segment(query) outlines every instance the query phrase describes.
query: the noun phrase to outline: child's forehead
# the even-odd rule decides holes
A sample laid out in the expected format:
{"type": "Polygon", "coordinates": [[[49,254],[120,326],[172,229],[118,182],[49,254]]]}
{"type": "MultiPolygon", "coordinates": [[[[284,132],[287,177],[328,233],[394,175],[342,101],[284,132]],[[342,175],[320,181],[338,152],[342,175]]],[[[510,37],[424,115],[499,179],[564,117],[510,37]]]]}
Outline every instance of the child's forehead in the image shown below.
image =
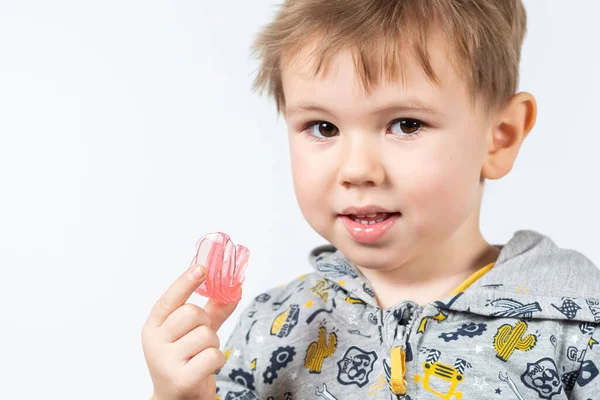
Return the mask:
{"type": "Polygon", "coordinates": [[[440,29],[430,28],[427,34],[427,39],[423,42],[416,40],[413,36],[406,34],[392,40],[381,37],[374,37],[359,41],[351,40],[341,45],[337,43],[329,43],[329,39],[322,34],[317,34],[303,42],[287,46],[281,53],[281,67],[299,67],[314,69],[320,63],[326,66],[341,53],[350,53],[354,55],[361,55],[360,64],[357,57],[357,67],[372,69],[380,69],[386,73],[392,70],[402,69],[405,64],[415,64],[425,68],[424,61],[420,57],[428,57],[437,71],[446,66],[450,65],[463,71],[466,65],[460,65],[457,61],[457,53],[454,49],[456,44],[454,40],[443,33],[440,29]]]}
{"type": "Polygon", "coordinates": [[[442,108],[444,103],[456,102],[461,98],[458,92],[463,91],[462,96],[467,98],[465,81],[451,66],[447,48],[443,42],[433,42],[427,47],[432,67],[437,78],[437,83],[429,77],[413,51],[405,49],[395,63],[388,63],[388,68],[396,68],[393,72],[385,69],[384,53],[373,50],[374,56],[362,64],[357,63],[357,52],[351,48],[344,48],[323,58],[315,52],[319,43],[314,41],[289,53],[281,60],[281,71],[282,86],[288,110],[302,103],[306,103],[307,97],[335,100],[334,98],[361,100],[367,102],[379,97],[384,103],[386,99],[400,96],[420,100],[426,104],[437,104],[438,109],[442,108]],[[372,74],[372,84],[366,86],[361,72],[368,67],[372,74]],[[316,72],[320,61],[322,67],[316,72]]]}

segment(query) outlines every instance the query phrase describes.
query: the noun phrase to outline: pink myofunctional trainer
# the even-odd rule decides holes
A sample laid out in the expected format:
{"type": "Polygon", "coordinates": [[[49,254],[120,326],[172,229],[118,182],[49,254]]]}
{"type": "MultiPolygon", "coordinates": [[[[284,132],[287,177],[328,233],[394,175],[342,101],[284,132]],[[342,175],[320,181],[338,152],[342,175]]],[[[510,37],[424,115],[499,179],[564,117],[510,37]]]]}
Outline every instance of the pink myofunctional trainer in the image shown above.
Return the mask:
{"type": "Polygon", "coordinates": [[[241,289],[245,276],[245,270],[247,266],[250,254],[248,249],[244,246],[240,245],[234,245],[229,236],[220,232],[204,235],[197,243],[197,252],[190,265],[199,264],[205,266],[207,273],[206,280],[194,291],[202,296],[211,298],[219,302],[231,304],[240,301],[241,297],[241,289]]]}

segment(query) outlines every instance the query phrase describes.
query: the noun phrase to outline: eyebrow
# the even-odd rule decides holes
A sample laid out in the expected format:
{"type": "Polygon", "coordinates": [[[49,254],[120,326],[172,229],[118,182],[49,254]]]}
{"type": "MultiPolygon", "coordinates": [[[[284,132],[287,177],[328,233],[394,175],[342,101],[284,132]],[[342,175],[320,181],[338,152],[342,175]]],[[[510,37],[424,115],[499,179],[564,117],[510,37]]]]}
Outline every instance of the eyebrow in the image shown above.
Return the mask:
{"type": "MultiPolygon", "coordinates": [[[[444,116],[445,115],[417,98],[410,98],[402,101],[380,107],[371,111],[370,114],[380,114],[392,112],[404,112],[409,111],[427,114],[444,116]]],[[[334,113],[330,111],[325,107],[317,104],[303,103],[299,103],[301,104],[293,105],[285,110],[288,117],[304,112],[316,111],[334,115],[334,113]]]]}

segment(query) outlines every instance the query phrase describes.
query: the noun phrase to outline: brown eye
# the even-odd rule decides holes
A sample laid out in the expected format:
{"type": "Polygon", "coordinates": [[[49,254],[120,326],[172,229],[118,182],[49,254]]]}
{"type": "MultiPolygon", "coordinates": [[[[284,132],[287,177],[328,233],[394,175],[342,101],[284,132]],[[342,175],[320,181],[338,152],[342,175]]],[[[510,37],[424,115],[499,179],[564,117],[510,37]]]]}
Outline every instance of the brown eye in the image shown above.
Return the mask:
{"type": "Polygon", "coordinates": [[[315,136],[322,138],[328,138],[336,136],[339,132],[338,128],[334,125],[330,123],[323,121],[319,121],[321,122],[316,122],[312,124],[308,127],[311,133],[315,136]]]}
{"type": "Polygon", "coordinates": [[[406,118],[401,118],[403,119],[398,119],[392,122],[390,126],[390,130],[394,133],[401,135],[406,135],[404,136],[416,134],[420,129],[423,124],[424,123],[416,119],[406,118]]]}

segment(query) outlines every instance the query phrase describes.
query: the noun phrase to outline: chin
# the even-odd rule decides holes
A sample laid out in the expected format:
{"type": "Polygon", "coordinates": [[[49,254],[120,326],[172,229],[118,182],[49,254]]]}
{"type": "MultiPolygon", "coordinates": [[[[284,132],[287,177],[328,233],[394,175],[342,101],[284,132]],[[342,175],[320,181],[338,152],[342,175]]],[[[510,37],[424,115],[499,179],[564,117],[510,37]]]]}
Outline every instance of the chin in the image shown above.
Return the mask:
{"type": "Polygon", "coordinates": [[[401,260],[398,254],[387,244],[365,244],[348,238],[345,240],[337,240],[332,243],[348,260],[362,268],[373,270],[384,270],[393,269],[402,264],[406,260],[401,260]]]}

